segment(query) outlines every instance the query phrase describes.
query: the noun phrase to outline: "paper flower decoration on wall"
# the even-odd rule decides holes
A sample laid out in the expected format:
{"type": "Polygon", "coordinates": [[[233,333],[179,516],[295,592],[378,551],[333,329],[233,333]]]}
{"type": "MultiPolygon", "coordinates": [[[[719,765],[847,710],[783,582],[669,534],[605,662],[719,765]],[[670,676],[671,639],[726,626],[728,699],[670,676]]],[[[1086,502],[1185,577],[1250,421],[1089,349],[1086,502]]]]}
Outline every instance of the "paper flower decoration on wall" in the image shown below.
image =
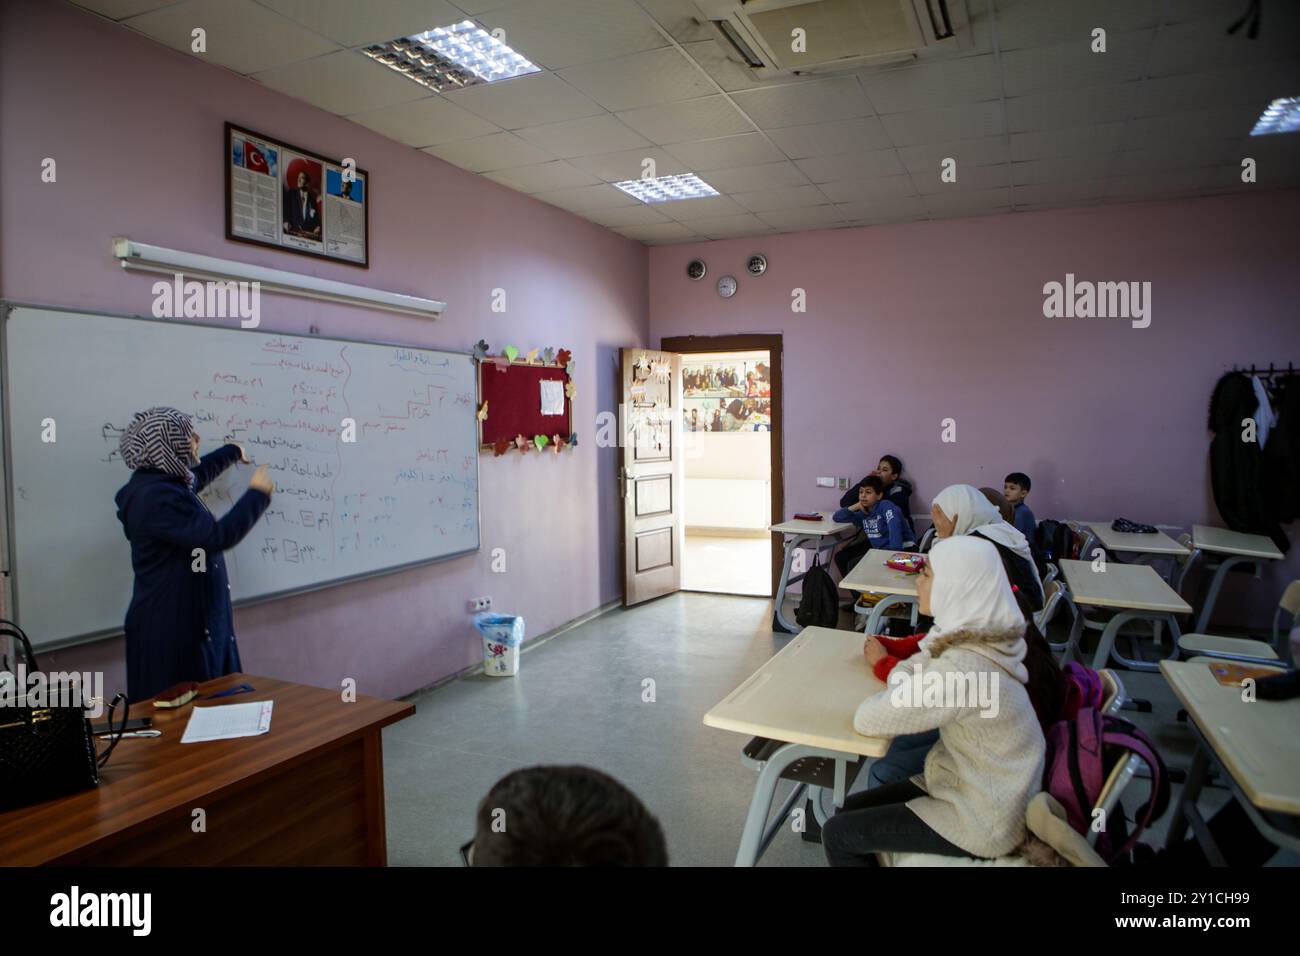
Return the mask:
{"type": "Polygon", "coordinates": [[[493,447],[494,451],[494,457],[499,457],[505,454],[514,444],[512,440],[507,438],[497,440],[493,447]]]}
{"type": "Polygon", "coordinates": [[[489,402],[485,400],[480,407],[476,416],[478,421],[482,422],[486,420],[488,416],[488,410],[489,402]]]}
{"type": "Polygon", "coordinates": [[[570,350],[565,349],[560,349],[556,356],[556,362],[561,366],[568,366],[571,356],[570,350]]]}
{"type": "Polygon", "coordinates": [[[576,394],[576,383],[570,380],[565,385],[565,394],[571,400],[575,398],[576,394]]]}
{"type": "Polygon", "coordinates": [[[545,448],[545,447],[549,442],[549,437],[543,434],[539,434],[534,437],[533,441],[539,451],[545,448]]]}
{"type": "Polygon", "coordinates": [[[478,361],[483,361],[486,357],[489,347],[485,340],[480,339],[473,349],[473,358],[478,361]]]}
{"type": "Polygon", "coordinates": [[[498,371],[504,372],[510,367],[510,359],[505,355],[498,355],[491,358],[493,363],[498,371]]]}
{"type": "Polygon", "coordinates": [[[546,364],[553,364],[555,357],[555,350],[548,346],[543,353],[543,359],[546,364]]]}
{"type": "Polygon", "coordinates": [[[518,434],[515,439],[514,442],[517,448],[523,453],[529,451],[532,446],[529,440],[523,434],[518,434]]]}
{"type": "Polygon", "coordinates": [[[512,345],[506,345],[503,350],[503,353],[509,362],[513,362],[519,353],[517,348],[512,345]]]}

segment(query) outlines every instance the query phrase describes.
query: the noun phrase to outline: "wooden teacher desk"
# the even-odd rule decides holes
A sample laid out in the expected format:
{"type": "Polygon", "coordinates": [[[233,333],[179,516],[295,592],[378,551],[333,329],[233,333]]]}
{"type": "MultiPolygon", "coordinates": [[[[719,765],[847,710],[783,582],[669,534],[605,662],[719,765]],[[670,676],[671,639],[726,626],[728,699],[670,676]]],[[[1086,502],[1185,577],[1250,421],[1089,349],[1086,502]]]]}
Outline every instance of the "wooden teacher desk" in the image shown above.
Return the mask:
{"type": "Polygon", "coordinates": [[[99,787],[0,813],[0,864],[9,865],[386,865],[386,849],[381,729],[414,713],[413,704],[362,696],[345,704],[339,692],[262,677],[234,674],[201,684],[200,697],[247,682],[256,691],[199,703],[206,705],[274,700],[270,732],[261,736],[181,745],[180,740],[194,705],[159,710],[146,703],[132,706],[132,716],[151,716],[160,738],[122,738],[102,773],[99,787]],[[194,832],[195,810],[202,809],[207,832],[194,832]]]}

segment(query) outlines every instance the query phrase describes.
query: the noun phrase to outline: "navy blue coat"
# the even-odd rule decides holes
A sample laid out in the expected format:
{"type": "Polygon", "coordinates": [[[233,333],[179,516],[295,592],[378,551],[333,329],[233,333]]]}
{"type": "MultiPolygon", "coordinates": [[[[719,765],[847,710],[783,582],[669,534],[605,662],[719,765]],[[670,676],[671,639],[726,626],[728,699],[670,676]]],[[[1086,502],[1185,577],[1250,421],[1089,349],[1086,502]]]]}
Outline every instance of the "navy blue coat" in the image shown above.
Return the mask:
{"type": "Polygon", "coordinates": [[[117,513],[130,544],[135,583],[125,622],[128,697],[131,702],[147,699],[179,682],[209,680],[241,669],[234,633],[227,570],[222,552],[234,546],[250,531],[269,504],[271,496],[250,488],[219,521],[195,493],[240,459],[239,448],[232,443],[204,456],[194,470],[194,491],[181,479],[157,470],[140,468],[116,495],[117,513]],[[196,547],[205,550],[206,571],[194,571],[196,547]]]}

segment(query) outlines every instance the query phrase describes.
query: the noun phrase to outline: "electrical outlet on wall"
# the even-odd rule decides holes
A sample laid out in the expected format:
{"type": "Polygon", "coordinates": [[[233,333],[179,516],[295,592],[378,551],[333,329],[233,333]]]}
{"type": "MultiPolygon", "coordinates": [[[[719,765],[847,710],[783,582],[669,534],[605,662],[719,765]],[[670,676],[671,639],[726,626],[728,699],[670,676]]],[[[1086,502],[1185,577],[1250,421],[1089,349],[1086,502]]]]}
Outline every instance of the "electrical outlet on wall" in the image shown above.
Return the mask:
{"type": "Polygon", "coordinates": [[[470,612],[476,612],[490,610],[492,605],[492,601],[491,597],[483,597],[471,598],[468,602],[468,607],[470,612]]]}

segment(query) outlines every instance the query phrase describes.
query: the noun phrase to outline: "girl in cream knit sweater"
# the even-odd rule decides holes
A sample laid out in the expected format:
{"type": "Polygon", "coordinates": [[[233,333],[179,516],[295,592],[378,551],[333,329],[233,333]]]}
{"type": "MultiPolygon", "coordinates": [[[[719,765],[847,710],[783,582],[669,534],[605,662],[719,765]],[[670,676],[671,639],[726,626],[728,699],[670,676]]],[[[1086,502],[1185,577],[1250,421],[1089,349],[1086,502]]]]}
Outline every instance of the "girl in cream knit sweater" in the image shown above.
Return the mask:
{"type": "Polygon", "coordinates": [[[877,852],[923,852],[954,856],[998,857],[1014,850],[1025,837],[1024,813],[1032,796],[1040,789],[1046,744],[1026,691],[1024,619],[1013,597],[997,551],[991,543],[968,535],[936,543],[917,589],[920,611],[934,616],[935,625],[919,645],[917,653],[893,668],[887,688],[862,702],[854,717],[855,730],[867,736],[894,736],[938,729],[941,737],[927,756],[923,775],[853,795],[823,829],[823,845],[830,865],[873,865],[877,852]]]}

